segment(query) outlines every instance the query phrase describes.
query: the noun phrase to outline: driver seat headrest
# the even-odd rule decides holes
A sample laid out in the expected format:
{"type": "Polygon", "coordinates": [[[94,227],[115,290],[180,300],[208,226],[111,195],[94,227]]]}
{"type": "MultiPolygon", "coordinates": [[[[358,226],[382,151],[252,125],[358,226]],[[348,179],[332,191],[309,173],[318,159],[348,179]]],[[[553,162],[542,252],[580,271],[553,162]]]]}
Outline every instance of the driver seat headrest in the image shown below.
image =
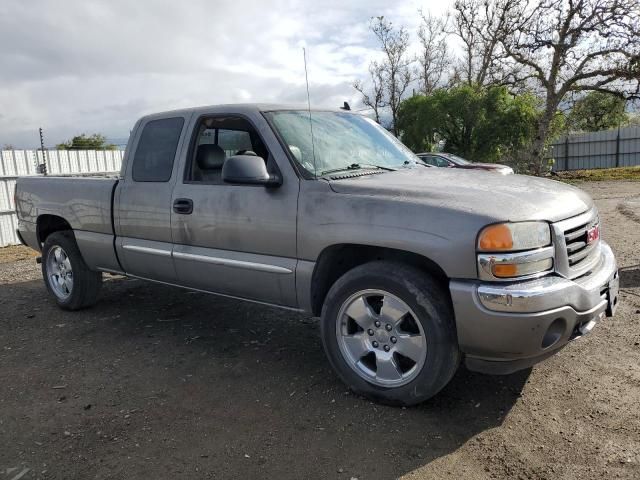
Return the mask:
{"type": "Polygon", "coordinates": [[[215,170],[221,170],[226,158],[225,152],[219,145],[211,144],[203,144],[198,147],[196,158],[197,164],[200,169],[204,171],[215,170]]]}

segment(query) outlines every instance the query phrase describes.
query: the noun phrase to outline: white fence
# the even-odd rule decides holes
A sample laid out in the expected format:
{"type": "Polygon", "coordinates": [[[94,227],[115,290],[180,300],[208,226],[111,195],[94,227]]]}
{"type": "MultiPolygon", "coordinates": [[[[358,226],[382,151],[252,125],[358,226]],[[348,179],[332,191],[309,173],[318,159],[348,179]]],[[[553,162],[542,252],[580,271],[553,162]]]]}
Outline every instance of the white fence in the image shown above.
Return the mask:
{"type": "Polygon", "coordinates": [[[48,175],[106,173],[119,172],[124,152],[120,150],[106,151],[79,150],[45,150],[44,155],[45,162],[43,162],[43,152],[39,150],[1,150],[0,155],[0,247],[20,243],[15,233],[17,226],[17,219],[15,214],[14,195],[17,176],[38,175],[38,166],[45,163],[48,175]]]}
{"type": "Polygon", "coordinates": [[[555,159],[554,170],[558,171],[583,169],[606,168],[624,167],[640,165],[640,127],[628,127],[619,129],[568,135],[556,141],[551,147],[551,157],[555,159]]]}

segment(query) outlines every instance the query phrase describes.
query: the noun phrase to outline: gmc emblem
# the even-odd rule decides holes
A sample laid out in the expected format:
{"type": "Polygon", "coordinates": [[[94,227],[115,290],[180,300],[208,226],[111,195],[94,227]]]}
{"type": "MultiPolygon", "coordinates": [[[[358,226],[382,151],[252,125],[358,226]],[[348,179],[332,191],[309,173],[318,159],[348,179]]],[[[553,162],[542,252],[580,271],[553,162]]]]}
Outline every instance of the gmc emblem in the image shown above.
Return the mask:
{"type": "Polygon", "coordinates": [[[598,224],[587,230],[587,244],[591,244],[595,242],[599,239],[600,235],[599,226],[598,224]]]}

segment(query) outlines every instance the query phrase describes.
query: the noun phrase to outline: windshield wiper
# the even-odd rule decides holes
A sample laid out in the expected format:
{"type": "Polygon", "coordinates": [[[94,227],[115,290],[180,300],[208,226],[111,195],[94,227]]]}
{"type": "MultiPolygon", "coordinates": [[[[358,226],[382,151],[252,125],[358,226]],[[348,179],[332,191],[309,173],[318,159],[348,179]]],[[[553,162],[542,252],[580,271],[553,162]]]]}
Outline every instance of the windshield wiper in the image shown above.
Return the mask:
{"type": "Polygon", "coordinates": [[[370,169],[370,168],[383,170],[390,171],[395,171],[396,169],[389,167],[382,166],[371,164],[366,164],[354,163],[343,167],[322,171],[320,175],[323,176],[329,174],[338,172],[351,170],[370,169]]]}

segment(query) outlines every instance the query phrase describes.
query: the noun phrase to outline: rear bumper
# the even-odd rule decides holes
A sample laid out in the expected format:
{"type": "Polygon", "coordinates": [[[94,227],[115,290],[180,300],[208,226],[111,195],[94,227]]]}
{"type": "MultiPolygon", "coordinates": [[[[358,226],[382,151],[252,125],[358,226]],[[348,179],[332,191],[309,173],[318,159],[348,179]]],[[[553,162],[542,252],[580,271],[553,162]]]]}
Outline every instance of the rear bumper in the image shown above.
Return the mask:
{"type": "Polygon", "coordinates": [[[456,319],[459,346],[465,354],[467,367],[472,370],[488,373],[505,374],[527,368],[557,352],[569,342],[590,332],[597,322],[606,316],[611,316],[617,304],[618,280],[617,268],[614,256],[609,246],[602,242],[600,263],[591,272],[575,280],[571,280],[557,276],[550,276],[528,281],[506,284],[456,280],[450,281],[450,288],[456,319]]]}
{"type": "Polygon", "coordinates": [[[19,220],[18,224],[18,228],[16,232],[19,239],[22,244],[31,248],[37,251],[40,251],[40,245],[38,241],[36,224],[22,220],[19,220]]]}
{"type": "Polygon", "coordinates": [[[19,229],[15,229],[16,235],[21,245],[27,246],[27,245],[21,234],[19,229]]]}

